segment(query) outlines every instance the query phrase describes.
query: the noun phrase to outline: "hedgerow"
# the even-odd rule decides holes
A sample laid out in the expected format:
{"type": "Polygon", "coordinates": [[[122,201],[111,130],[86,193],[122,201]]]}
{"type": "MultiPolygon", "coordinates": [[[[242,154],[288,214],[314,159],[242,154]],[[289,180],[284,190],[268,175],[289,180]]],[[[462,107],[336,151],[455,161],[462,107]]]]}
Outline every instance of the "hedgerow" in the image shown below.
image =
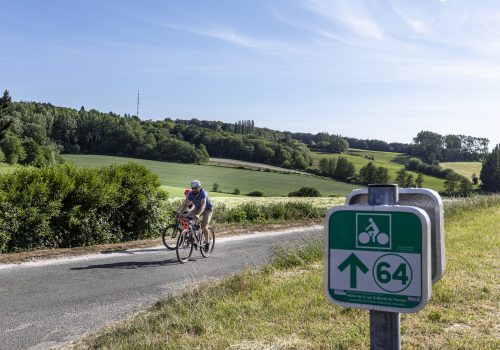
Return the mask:
{"type": "Polygon", "coordinates": [[[12,173],[0,176],[0,252],[11,252],[41,248],[70,247],[119,242],[152,237],[158,234],[162,218],[162,208],[166,194],[160,188],[158,177],[141,165],[132,162],[124,165],[115,165],[101,169],[77,168],[71,163],[38,169],[29,167],[21,168],[12,173]]]}

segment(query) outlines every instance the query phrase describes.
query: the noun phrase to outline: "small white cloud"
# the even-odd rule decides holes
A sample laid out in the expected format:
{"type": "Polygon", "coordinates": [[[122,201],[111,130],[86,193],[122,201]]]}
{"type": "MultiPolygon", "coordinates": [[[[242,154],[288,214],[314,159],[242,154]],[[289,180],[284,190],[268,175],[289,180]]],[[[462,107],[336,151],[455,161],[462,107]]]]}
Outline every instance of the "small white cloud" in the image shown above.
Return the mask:
{"type": "Polygon", "coordinates": [[[361,3],[354,1],[337,1],[335,2],[323,0],[307,0],[306,7],[310,10],[315,12],[327,18],[336,23],[339,23],[351,30],[360,37],[381,40],[384,33],[382,29],[371,17],[366,9],[361,3]]]}

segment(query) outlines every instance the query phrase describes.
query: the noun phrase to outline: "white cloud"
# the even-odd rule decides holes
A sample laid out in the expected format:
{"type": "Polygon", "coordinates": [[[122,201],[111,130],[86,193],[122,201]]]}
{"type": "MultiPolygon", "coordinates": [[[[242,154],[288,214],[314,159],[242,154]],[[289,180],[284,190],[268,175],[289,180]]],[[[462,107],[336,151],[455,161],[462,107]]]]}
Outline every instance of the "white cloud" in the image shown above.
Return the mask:
{"type": "Polygon", "coordinates": [[[358,1],[351,0],[347,1],[336,1],[334,2],[326,0],[307,0],[306,5],[307,8],[323,16],[336,23],[340,23],[344,26],[351,30],[359,37],[380,40],[383,38],[384,34],[383,30],[376,21],[372,19],[367,9],[358,1]]]}

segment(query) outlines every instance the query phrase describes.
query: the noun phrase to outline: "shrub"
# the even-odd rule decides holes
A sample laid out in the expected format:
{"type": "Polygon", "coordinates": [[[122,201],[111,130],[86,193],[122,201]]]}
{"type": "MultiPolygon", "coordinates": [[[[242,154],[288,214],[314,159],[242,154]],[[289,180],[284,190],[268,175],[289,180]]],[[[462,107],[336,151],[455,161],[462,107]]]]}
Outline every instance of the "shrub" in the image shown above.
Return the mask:
{"type": "Polygon", "coordinates": [[[233,192],[235,195],[239,195],[241,192],[239,188],[235,188],[233,192]]]}
{"type": "Polygon", "coordinates": [[[68,164],[38,169],[30,168],[22,168],[12,173],[0,176],[0,251],[7,252],[47,247],[70,247],[94,244],[117,242],[155,236],[160,228],[161,212],[166,194],[160,190],[157,176],[142,166],[134,163],[129,163],[100,169],[92,169],[88,168],[76,169],[74,165],[68,164]]]}
{"type": "Polygon", "coordinates": [[[263,196],[263,192],[259,191],[254,191],[247,193],[247,196],[260,197],[262,197],[263,196]]]}
{"type": "Polygon", "coordinates": [[[218,183],[214,183],[212,187],[212,191],[215,192],[219,192],[220,188],[219,184],[218,183]]]}
{"type": "Polygon", "coordinates": [[[301,187],[299,190],[292,192],[291,192],[287,195],[290,197],[319,197],[321,196],[320,191],[313,187],[301,187]]]}
{"type": "Polygon", "coordinates": [[[295,220],[316,219],[324,217],[325,213],[325,209],[311,206],[309,203],[299,202],[280,202],[261,204],[250,202],[236,206],[228,210],[224,205],[218,206],[214,214],[214,220],[220,223],[262,222],[277,220],[295,220]]]}
{"type": "Polygon", "coordinates": [[[241,208],[234,208],[231,210],[229,210],[228,215],[227,213],[226,220],[229,222],[234,222],[238,223],[243,222],[247,219],[245,211],[241,208]]]}

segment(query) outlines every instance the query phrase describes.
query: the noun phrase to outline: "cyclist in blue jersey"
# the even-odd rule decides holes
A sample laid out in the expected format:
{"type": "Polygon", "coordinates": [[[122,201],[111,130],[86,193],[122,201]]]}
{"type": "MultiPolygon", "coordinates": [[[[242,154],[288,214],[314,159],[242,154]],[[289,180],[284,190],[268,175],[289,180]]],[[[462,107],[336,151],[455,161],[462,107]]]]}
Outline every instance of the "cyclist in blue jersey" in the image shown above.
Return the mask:
{"type": "Polygon", "coordinates": [[[203,249],[208,252],[210,249],[210,244],[208,241],[208,226],[210,222],[212,215],[212,204],[208,196],[208,194],[201,186],[201,182],[197,180],[193,180],[191,183],[191,187],[192,191],[188,195],[182,205],[178,208],[177,213],[183,213],[189,205],[194,205],[194,209],[190,212],[190,216],[199,219],[200,215],[204,215],[201,224],[202,230],[205,242],[203,249]]]}

